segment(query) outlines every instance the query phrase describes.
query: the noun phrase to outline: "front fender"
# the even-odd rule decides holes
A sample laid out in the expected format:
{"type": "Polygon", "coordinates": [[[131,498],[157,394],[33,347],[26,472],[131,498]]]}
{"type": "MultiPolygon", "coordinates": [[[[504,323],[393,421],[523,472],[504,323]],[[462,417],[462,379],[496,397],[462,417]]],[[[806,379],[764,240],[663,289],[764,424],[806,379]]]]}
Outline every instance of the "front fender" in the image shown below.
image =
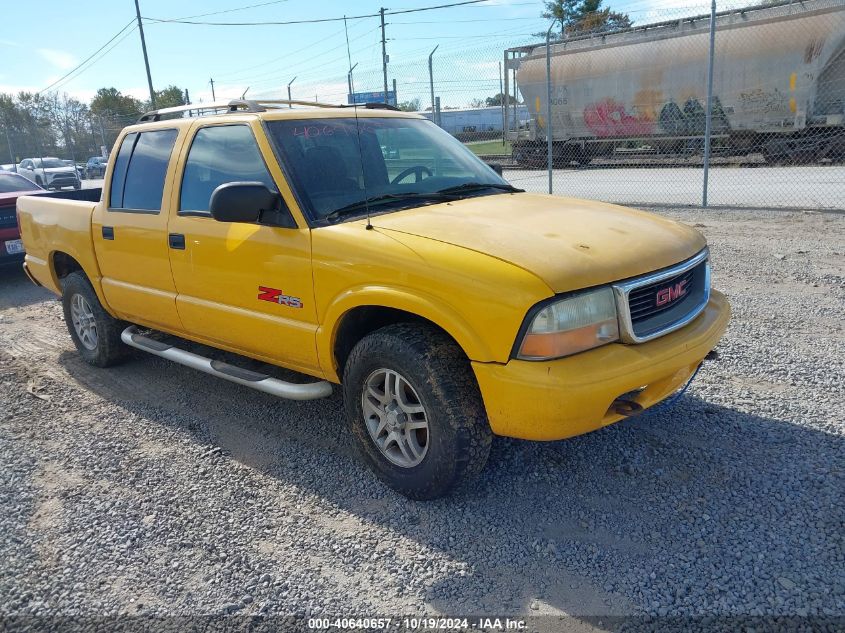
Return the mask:
{"type": "Polygon", "coordinates": [[[398,287],[371,285],[363,285],[347,289],[341,293],[329,304],[323,320],[316,333],[319,362],[327,378],[336,382],[340,382],[334,355],[334,348],[338,330],[345,315],[355,308],[364,307],[383,307],[405,311],[432,322],[452,336],[465,353],[471,360],[482,362],[493,360],[493,352],[483,339],[480,332],[472,327],[459,312],[436,297],[421,291],[398,287]]]}

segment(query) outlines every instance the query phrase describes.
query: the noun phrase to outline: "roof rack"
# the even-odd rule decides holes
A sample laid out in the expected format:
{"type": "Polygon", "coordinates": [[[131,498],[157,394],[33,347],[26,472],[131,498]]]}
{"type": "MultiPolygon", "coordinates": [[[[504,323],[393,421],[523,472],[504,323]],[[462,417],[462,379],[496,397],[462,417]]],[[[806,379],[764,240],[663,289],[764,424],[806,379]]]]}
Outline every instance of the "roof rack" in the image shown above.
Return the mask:
{"type": "Polygon", "coordinates": [[[322,108],[338,108],[361,107],[369,109],[399,110],[390,104],[380,103],[350,104],[330,104],[313,101],[291,100],[256,100],[238,99],[228,101],[219,101],[206,104],[191,104],[158,109],[147,112],[140,116],[137,122],[161,121],[162,115],[176,114],[187,112],[196,112],[198,116],[204,113],[218,114],[221,110],[226,113],[239,112],[266,112],[268,108],[275,109],[286,106],[290,107],[294,105],[322,108]]]}

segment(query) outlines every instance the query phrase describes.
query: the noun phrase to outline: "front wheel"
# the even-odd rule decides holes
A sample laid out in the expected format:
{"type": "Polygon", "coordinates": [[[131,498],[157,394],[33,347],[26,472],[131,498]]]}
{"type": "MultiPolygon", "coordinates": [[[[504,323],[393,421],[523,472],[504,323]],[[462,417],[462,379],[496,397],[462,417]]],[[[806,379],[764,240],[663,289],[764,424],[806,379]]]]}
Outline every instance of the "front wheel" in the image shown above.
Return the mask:
{"type": "Polygon", "coordinates": [[[126,324],[114,318],[105,311],[87,277],[82,272],[74,272],[64,277],[62,299],[65,320],[72,339],[81,357],[89,364],[100,367],[105,367],[115,364],[124,358],[128,349],[122,342],[120,338],[121,333],[126,324]]]}
{"type": "Polygon", "coordinates": [[[441,331],[429,326],[413,324],[395,324],[378,330],[361,340],[352,351],[345,366],[343,381],[344,399],[350,430],[358,449],[368,466],[391,488],[413,499],[422,500],[437,498],[478,475],[486,464],[492,437],[482,399],[469,361],[455,342],[441,331]]]}

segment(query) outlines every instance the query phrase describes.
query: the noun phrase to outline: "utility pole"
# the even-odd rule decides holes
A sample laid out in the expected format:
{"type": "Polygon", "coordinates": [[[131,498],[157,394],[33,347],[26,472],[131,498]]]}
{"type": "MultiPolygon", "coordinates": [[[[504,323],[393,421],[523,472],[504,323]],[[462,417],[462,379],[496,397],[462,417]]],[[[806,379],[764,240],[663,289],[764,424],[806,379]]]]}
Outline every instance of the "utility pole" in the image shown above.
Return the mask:
{"type": "Polygon", "coordinates": [[[98,115],[98,119],[100,124],[100,131],[102,144],[105,148],[106,142],[104,126],[102,116],[98,115]]]}
{"type": "MultiPolygon", "coordinates": [[[[552,128],[552,115],[551,88],[552,82],[551,78],[550,51],[550,43],[551,31],[555,24],[553,20],[546,34],[546,115],[545,127],[547,151],[548,191],[550,195],[553,193],[553,151],[552,128]]],[[[515,99],[515,112],[518,108],[515,99]]]]}
{"type": "Polygon", "coordinates": [[[209,82],[211,87],[212,95],[212,101],[216,101],[215,91],[214,86],[214,82],[213,78],[210,78],[209,82]]]}
{"type": "Polygon", "coordinates": [[[97,148],[97,143],[95,133],[93,117],[89,114],[89,124],[91,135],[92,146],[95,152],[99,155],[99,151],[97,148]]]}
{"type": "Polygon", "coordinates": [[[155,99],[155,93],[153,88],[148,57],[139,4],[139,0],[135,0],[136,12],[142,47],[148,83],[151,105],[154,110],[156,106],[155,99]]]}
{"type": "Polygon", "coordinates": [[[358,63],[357,61],[349,70],[348,75],[348,90],[349,96],[348,101],[352,104],[354,101],[353,90],[353,85],[352,76],[354,69],[357,67],[358,63]]]}
{"type": "Polygon", "coordinates": [[[382,40],[381,38],[382,49],[383,75],[384,103],[388,105],[388,90],[387,67],[389,59],[386,52],[385,21],[384,22],[385,8],[380,8],[379,14],[380,12],[382,40]]]}
{"type": "Polygon", "coordinates": [[[500,106],[502,117],[502,145],[505,146],[506,140],[505,136],[506,126],[505,101],[504,94],[502,72],[502,63],[500,60],[499,65],[499,76],[500,92],[499,94],[501,99],[500,102],[500,106]]]}
{"type": "MultiPolygon", "coordinates": [[[[295,81],[296,77],[296,76],[287,84],[288,102],[292,101],[291,92],[291,86],[294,81],[295,81]]],[[[290,102],[289,104],[289,108],[292,108],[292,104],[290,102]]]]}
{"type": "Polygon", "coordinates": [[[439,47],[439,43],[431,52],[428,59],[429,78],[431,103],[432,119],[433,123],[437,123],[435,111],[435,102],[433,80],[433,55],[439,47]]]}
{"type": "Polygon", "coordinates": [[[705,124],[703,179],[702,205],[705,209],[708,205],[709,170],[711,154],[712,117],[713,97],[714,52],[715,44],[716,18],[716,0],[712,0],[711,5],[709,40],[709,51],[707,77],[707,106],[705,124]]]}
{"type": "Polygon", "coordinates": [[[9,151],[11,161],[14,165],[14,170],[16,173],[17,169],[16,162],[14,156],[13,150],[10,138],[8,124],[4,120],[3,125],[5,132],[6,140],[9,151]]]}
{"type": "MultiPolygon", "coordinates": [[[[187,88],[185,88],[184,95],[184,99],[185,105],[190,105],[190,101],[189,92],[187,88]]],[[[190,109],[188,112],[188,117],[192,116],[190,109]]]]}

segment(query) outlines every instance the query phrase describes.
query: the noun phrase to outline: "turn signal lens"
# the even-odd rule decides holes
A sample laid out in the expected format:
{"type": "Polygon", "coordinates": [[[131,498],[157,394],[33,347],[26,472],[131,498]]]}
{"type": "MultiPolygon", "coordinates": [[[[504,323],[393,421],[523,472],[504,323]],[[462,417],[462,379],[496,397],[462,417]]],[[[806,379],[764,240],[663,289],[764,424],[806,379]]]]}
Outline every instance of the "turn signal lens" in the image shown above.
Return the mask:
{"type": "Polygon", "coordinates": [[[609,343],[618,340],[619,336],[615,301],[611,287],[606,287],[567,298],[546,306],[536,314],[521,343],[518,358],[528,360],[542,360],[566,356],[609,343]]]}

